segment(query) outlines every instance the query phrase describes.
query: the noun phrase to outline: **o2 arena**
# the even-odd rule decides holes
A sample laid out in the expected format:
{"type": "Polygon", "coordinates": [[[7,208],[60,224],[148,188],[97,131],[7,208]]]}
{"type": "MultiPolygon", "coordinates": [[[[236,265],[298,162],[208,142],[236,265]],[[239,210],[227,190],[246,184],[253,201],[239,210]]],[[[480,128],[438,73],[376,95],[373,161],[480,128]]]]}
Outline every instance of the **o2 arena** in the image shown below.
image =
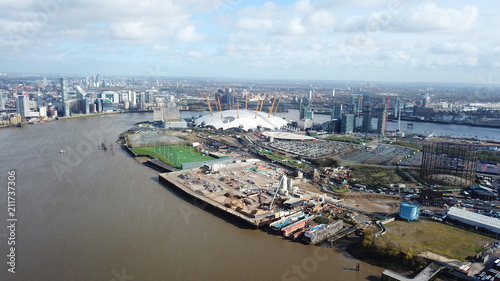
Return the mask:
{"type": "Polygon", "coordinates": [[[239,108],[220,111],[220,102],[218,105],[219,112],[214,112],[213,113],[209,103],[209,107],[211,114],[199,118],[195,121],[197,126],[212,127],[215,129],[220,130],[239,129],[247,131],[251,130],[253,131],[259,128],[262,130],[276,130],[286,126],[288,122],[282,118],[271,115],[273,107],[271,107],[269,113],[256,110],[254,111],[239,108]]]}

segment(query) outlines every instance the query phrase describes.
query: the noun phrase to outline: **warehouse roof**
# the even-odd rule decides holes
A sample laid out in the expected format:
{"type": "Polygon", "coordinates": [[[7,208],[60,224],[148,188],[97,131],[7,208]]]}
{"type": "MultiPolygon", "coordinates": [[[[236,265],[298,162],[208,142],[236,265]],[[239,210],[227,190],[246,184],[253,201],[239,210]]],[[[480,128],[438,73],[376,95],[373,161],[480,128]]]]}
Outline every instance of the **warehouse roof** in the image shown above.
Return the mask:
{"type": "Polygon", "coordinates": [[[448,212],[447,216],[452,219],[458,220],[465,223],[474,225],[482,227],[493,232],[500,233],[500,219],[490,217],[455,207],[451,207],[448,212]]]}

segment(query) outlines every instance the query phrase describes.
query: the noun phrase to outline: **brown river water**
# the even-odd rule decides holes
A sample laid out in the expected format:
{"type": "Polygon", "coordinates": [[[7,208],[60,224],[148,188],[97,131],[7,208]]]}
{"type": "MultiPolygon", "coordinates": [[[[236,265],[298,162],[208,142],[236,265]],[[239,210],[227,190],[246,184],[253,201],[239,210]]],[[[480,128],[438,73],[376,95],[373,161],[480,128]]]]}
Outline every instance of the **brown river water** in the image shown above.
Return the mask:
{"type": "Polygon", "coordinates": [[[360,262],[360,271],[354,270],[358,261],[347,254],[336,249],[305,245],[293,242],[260,230],[248,229],[239,224],[204,209],[203,205],[197,204],[158,183],[158,172],[138,163],[115,144],[114,151],[104,151],[98,148],[103,140],[109,143],[116,141],[120,133],[131,127],[133,123],[151,119],[152,113],[136,113],[72,119],[0,130],[0,203],[0,280],[234,280],[379,280],[383,269],[360,262]],[[8,272],[9,238],[7,191],[8,171],[16,171],[15,180],[15,274],[8,272]],[[59,150],[67,150],[64,155],[59,150]]]}

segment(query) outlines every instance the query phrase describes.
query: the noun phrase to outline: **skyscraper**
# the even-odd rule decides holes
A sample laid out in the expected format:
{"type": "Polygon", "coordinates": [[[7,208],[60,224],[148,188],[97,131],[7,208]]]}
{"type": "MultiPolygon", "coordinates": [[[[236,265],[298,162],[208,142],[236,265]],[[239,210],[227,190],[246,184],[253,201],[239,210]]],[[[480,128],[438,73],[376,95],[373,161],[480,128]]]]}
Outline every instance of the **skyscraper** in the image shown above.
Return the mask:
{"type": "Polygon", "coordinates": [[[303,103],[300,104],[299,113],[299,120],[303,120],[305,119],[312,120],[314,117],[314,112],[310,109],[308,105],[304,105],[303,103]]]}
{"type": "Polygon", "coordinates": [[[136,92],[134,91],[129,91],[128,94],[128,100],[130,104],[130,109],[135,109],[136,107],[136,92]]]}
{"type": "Polygon", "coordinates": [[[423,98],[422,103],[422,107],[430,107],[430,97],[431,96],[427,95],[423,98]]]}
{"type": "Polygon", "coordinates": [[[334,86],[332,89],[332,97],[335,97],[335,94],[336,90],[334,86]]]}
{"type": "Polygon", "coordinates": [[[331,119],[335,119],[340,120],[342,117],[342,112],[343,114],[342,108],[342,104],[338,103],[335,103],[333,107],[331,117],[331,119]]]}
{"type": "Polygon", "coordinates": [[[345,134],[349,134],[353,132],[354,131],[355,115],[351,114],[345,114],[347,115],[342,115],[342,117],[340,133],[345,134]]]}
{"type": "Polygon", "coordinates": [[[363,108],[363,113],[362,126],[361,131],[365,133],[369,132],[371,129],[371,103],[369,102],[365,102],[363,108]]]}
{"type": "Polygon", "coordinates": [[[0,93],[0,109],[5,109],[5,103],[4,98],[2,93],[0,93]]]}
{"type": "Polygon", "coordinates": [[[85,97],[85,93],[81,87],[77,85],[76,87],[77,99],[79,100],[83,100],[85,97]]]}
{"type": "Polygon", "coordinates": [[[29,103],[29,99],[27,95],[18,95],[17,97],[16,108],[16,112],[25,118],[26,117],[30,117],[30,110],[29,103]]]}
{"type": "Polygon", "coordinates": [[[351,95],[349,99],[348,110],[352,112],[350,113],[356,114],[357,106],[356,108],[357,104],[357,99],[355,95],[351,95]]]}
{"type": "Polygon", "coordinates": [[[63,106],[63,116],[67,117],[70,116],[70,109],[68,103],[69,96],[69,92],[67,80],[64,76],[63,78],[60,78],[61,94],[61,98],[63,106]]]}
{"type": "Polygon", "coordinates": [[[386,121],[386,117],[387,113],[386,104],[379,104],[378,112],[378,116],[377,131],[379,134],[385,134],[386,121]]]}

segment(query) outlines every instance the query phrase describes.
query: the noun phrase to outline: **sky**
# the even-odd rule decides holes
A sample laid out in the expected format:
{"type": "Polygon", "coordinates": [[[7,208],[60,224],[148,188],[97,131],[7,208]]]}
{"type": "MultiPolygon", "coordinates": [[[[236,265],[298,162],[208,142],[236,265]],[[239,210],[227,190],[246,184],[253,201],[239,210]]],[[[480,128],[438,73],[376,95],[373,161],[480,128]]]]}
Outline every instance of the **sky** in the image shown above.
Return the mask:
{"type": "Polygon", "coordinates": [[[479,1],[443,0],[439,1],[391,0],[317,0],[284,1],[202,0],[19,0],[15,1],[0,1],[0,72],[45,73],[83,75],[101,74],[105,76],[120,75],[160,77],[168,76],[220,77],[267,79],[301,79],[402,82],[431,82],[500,83],[500,1],[490,0],[479,1]]]}

